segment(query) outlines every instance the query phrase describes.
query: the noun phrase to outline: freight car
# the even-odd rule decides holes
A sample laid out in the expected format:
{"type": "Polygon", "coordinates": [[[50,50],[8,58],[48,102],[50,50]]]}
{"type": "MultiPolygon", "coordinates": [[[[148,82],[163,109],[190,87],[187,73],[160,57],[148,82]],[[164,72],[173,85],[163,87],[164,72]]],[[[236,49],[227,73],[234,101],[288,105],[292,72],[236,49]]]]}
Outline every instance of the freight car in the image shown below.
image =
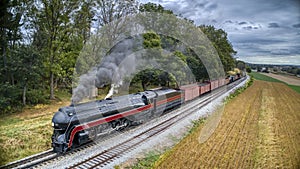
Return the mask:
{"type": "Polygon", "coordinates": [[[143,123],[146,120],[159,116],[166,111],[177,107],[186,102],[194,99],[206,93],[240,78],[236,76],[231,79],[221,79],[215,80],[202,84],[193,84],[179,87],[181,89],[173,89],[165,88],[153,90],[149,90],[132,94],[110,98],[110,99],[101,100],[64,107],[59,109],[52,118],[52,125],[54,129],[52,137],[52,146],[54,151],[61,153],[85,143],[90,140],[96,139],[113,131],[123,130],[131,125],[143,123]]]}

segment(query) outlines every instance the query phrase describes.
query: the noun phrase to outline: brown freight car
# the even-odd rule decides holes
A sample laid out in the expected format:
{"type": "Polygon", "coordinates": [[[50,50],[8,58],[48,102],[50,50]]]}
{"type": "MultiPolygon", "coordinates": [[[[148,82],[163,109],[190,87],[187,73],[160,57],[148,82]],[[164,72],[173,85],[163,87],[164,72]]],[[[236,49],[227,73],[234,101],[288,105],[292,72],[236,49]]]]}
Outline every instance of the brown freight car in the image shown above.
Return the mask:
{"type": "Polygon", "coordinates": [[[219,80],[214,80],[210,82],[211,86],[211,91],[219,87],[219,80]]]}
{"type": "Polygon", "coordinates": [[[210,83],[200,83],[198,84],[199,86],[199,91],[200,95],[201,95],[210,91],[210,83]]]}
{"type": "Polygon", "coordinates": [[[180,89],[184,91],[185,102],[186,101],[188,101],[193,99],[197,97],[199,97],[199,89],[198,84],[188,84],[190,85],[185,85],[180,87],[180,89]]]}
{"type": "Polygon", "coordinates": [[[219,83],[218,86],[220,87],[225,85],[226,83],[224,78],[220,78],[222,79],[219,79],[219,83]]]}

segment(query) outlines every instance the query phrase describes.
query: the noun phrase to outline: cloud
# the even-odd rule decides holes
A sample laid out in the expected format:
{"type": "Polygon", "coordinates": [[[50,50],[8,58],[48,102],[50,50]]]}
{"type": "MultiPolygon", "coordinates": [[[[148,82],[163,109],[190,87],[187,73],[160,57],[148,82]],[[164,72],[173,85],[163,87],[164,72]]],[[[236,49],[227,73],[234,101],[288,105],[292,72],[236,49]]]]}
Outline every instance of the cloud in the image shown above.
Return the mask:
{"type": "Polygon", "coordinates": [[[234,23],[234,22],[230,20],[227,20],[223,23],[227,24],[225,23],[230,23],[230,24],[234,23]]]}
{"type": "Polygon", "coordinates": [[[242,25],[244,25],[248,23],[246,22],[242,21],[244,22],[240,22],[237,24],[242,25]]]}
{"type": "Polygon", "coordinates": [[[241,59],[246,62],[250,63],[259,64],[269,64],[286,65],[300,65],[300,55],[282,56],[278,57],[277,56],[275,60],[272,55],[259,55],[257,56],[251,56],[240,58],[238,59],[241,59]]]}
{"type": "Polygon", "coordinates": [[[216,9],[217,9],[218,5],[215,3],[211,3],[213,4],[209,4],[206,8],[206,10],[211,12],[212,11],[216,9]]]}
{"type": "Polygon", "coordinates": [[[213,25],[217,28],[223,29],[227,32],[228,37],[234,48],[238,52],[236,56],[242,58],[252,56],[258,56],[263,57],[265,56],[269,59],[261,60],[263,61],[276,62],[279,57],[283,60],[285,57],[287,61],[294,56],[299,59],[300,51],[300,22],[300,0],[285,0],[287,1],[277,0],[268,1],[254,0],[250,1],[246,0],[237,1],[233,0],[221,1],[223,0],[141,0],[144,1],[149,1],[159,3],[166,8],[172,10],[177,14],[182,14],[183,17],[194,20],[196,25],[204,24],[209,25],[213,25]]]}
{"type": "Polygon", "coordinates": [[[274,55],[289,55],[291,52],[287,49],[274,49],[276,50],[272,50],[270,53],[274,55]]]}
{"type": "Polygon", "coordinates": [[[243,27],[243,29],[250,30],[252,30],[252,26],[245,26],[247,27],[243,27]]]}
{"type": "Polygon", "coordinates": [[[268,29],[269,28],[279,28],[280,27],[278,23],[269,23],[268,29]]]}
{"type": "Polygon", "coordinates": [[[300,23],[292,25],[294,28],[300,28],[300,23]]]}

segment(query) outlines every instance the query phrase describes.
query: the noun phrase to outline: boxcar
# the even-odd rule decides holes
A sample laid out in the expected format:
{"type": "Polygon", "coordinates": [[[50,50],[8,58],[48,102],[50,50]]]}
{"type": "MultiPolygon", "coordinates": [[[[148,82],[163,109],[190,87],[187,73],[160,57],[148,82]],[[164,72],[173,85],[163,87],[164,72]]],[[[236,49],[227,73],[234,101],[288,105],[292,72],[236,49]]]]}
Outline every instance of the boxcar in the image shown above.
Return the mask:
{"type": "Polygon", "coordinates": [[[225,85],[226,83],[225,84],[225,79],[223,78],[221,79],[219,79],[219,83],[218,86],[220,87],[225,85]]]}
{"type": "Polygon", "coordinates": [[[211,86],[211,91],[219,87],[218,83],[219,85],[219,81],[218,80],[214,80],[210,82],[211,86]]]}
{"type": "Polygon", "coordinates": [[[188,84],[190,85],[185,85],[180,87],[180,89],[184,91],[184,95],[185,101],[188,101],[193,99],[199,96],[199,88],[198,84],[188,84]]]}
{"type": "Polygon", "coordinates": [[[210,91],[210,83],[200,83],[198,84],[199,86],[199,91],[200,95],[201,95],[210,91]]]}

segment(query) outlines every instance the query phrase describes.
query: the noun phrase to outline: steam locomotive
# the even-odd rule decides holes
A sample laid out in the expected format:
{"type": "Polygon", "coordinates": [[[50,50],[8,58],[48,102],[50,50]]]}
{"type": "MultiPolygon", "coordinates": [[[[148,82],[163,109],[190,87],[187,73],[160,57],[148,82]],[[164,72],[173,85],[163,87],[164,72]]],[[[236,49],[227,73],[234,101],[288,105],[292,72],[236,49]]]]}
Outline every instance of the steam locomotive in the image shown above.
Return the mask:
{"type": "Polygon", "coordinates": [[[135,93],[103,100],[99,100],[60,108],[55,114],[52,119],[52,125],[54,129],[52,137],[52,145],[54,152],[64,153],[68,150],[81,145],[89,141],[110,133],[114,131],[120,131],[132,125],[136,125],[142,123],[146,120],[156,117],[171,109],[178,107],[185,102],[192,100],[203,94],[225,85],[240,78],[240,76],[237,76],[231,79],[219,79],[205,83],[183,86],[179,89],[174,89],[164,88],[135,93]]]}
{"type": "Polygon", "coordinates": [[[54,131],[52,138],[52,146],[55,152],[65,152],[69,149],[79,146],[91,139],[95,139],[100,136],[111,132],[115,130],[117,131],[122,130],[130,125],[142,123],[144,120],[158,116],[162,113],[177,106],[179,106],[183,103],[182,90],[170,89],[163,89],[151,90],[123,96],[115,97],[109,99],[79,104],[61,108],[55,114],[52,120],[52,124],[54,131]]]}

